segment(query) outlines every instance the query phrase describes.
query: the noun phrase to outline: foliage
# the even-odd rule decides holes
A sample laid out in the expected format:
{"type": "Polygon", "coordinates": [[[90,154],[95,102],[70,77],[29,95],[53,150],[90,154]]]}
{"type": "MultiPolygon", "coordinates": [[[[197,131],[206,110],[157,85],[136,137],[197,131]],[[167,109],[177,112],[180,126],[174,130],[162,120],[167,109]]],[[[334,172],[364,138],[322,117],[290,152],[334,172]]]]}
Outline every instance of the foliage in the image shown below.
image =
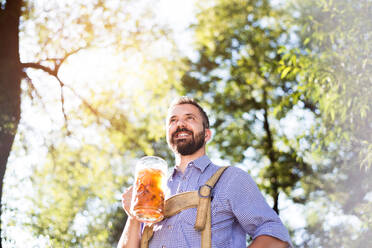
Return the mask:
{"type": "MultiPolygon", "coordinates": [[[[48,247],[107,247],[115,245],[125,223],[125,216],[120,204],[120,193],[131,181],[131,168],[134,159],[146,155],[158,155],[171,160],[164,138],[164,120],[166,108],[177,82],[177,71],[180,64],[174,64],[177,59],[174,45],[169,37],[168,28],[157,24],[149,1],[129,1],[28,1],[23,4],[20,30],[20,54],[25,72],[21,75],[27,79],[22,84],[22,105],[23,117],[32,111],[50,113],[51,130],[43,130],[41,137],[28,137],[24,140],[43,139],[43,146],[48,148],[48,158],[46,164],[33,164],[32,187],[35,191],[29,199],[32,203],[28,213],[32,218],[19,221],[28,226],[34,236],[47,242],[48,247]],[[104,50],[104,55],[94,57],[93,60],[107,60],[108,54],[115,54],[116,64],[109,61],[113,68],[89,67],[90,74],[96,75],[98,70],[104,77],[81,79],[80,75],[87,73],[79,63],[90,63],[81,57],[104,50]],[[73,67],[78,68],[72,76],[73,67]]],[[[40,147],[31,147],[32,142],[14,145],[29,146],[30,152],[39,152],[40,147]]],[[[25,118],[21,121],[23,133],[19,135],[29,135],[25,118]]],[[[6,229],[10,230],[15,223],[11,221],[5,221],[6,229]]],[[[40,129],[46,126],[40,124],[40,129]]]]}
{"type": "MultiPolygon", "coordinates": [[[[177,84],[182,63],[177,58],[168,29],[154,22],[153,1],[97,1],[24,1],[20,18],[20,45],[19,78],[24,78],[22,88],[23,118],[30,106],[38,110],[44,104],[44,110],[51,112],[54,126],[45,132],[44,141],[48,148],[47,163],[33,166],[32,186],[36,189],[29,199],[32,203],[28,213],[31,217],[23,220],[33,234],[46,242],[49,247],[105,247],[115,245],[122,230],[125,217],[120,205],[120,191],[131,183],[130,168],[135,158],[145,155],[158,155],[172,161],[164,140],[163,120],[169,100],[176,89],[181,93],[194,96],[209,110],[215,134],[208,150],[250,171],[263,191],[272,197],[274,210],[279,211],[279,195],[283,192],[295,203],[306,203],[307,223],[303,230],[294,232],[299,247],[369,247],[372,227],[371,191],[372,134],[371,77],[371,26],[368,21],[371,15],[371,0],[329,0],[292,0],[289,6],[266,0],[202,0],[194,27],[197,56],[187,61],[188,67],[182,79],[182,86],[177,84]],[[64,70],[70,66],[82,68],[74,59],[96,49],[113,52],[120,57],[114,70],[107,71],[103,80],[81,79],[77,76],[85,72],[77,70],[75,77],[67,77],[64,70]],[[45,80],[45,73],[52,76],[45,80]]],[[[14,149],[24,146],[33,149],[32,137],[23,137],[24,133],[18,133],[19,137],[14,149]]],[[[1,1],[0,17],[5,19],[8,1],[1,1]]],[[[5,211],[11,212],[10,216],[20,216],[19,210],[5,207],[5,211]]],[[[1,84],[6,79],[4,66],[0,73],[1,84]]],[[[7,229],[16,223],[12,220],[5,223],[7,229]]],[[[22,130],[28,130],[28,125],[21,120],[22,130]]],[[[98,71],[100,67],[91,67],[91,73],[98,71]]],[[[6,86],[1,94],[10,95],[6,86]]],[[[15,129],[18,123],[6,123],[15,129]]],[[[11,37],[1,27],[4,37],[11,37]]]]}
{"type": "Polygon", "coordinates": [[[109,162],[110,160],[109,153],[104,154],[103,151],[91,146],[86,146],[76,151],[71,151],[71,148],[62,146],[51,152],[54,158],[50,158],[44,169],[38,172],[33,176],[34,182],[34,186],[37,192],[33,199],[35,205],[31,210],[31,226],[35,234],[41,235],[45,237],[49,240],[49,247],[101,247],[105,245],[112,231],[112,225],[105,220],[106,214],[112,212],[119,207],[118,200],[114,198],[113,190],[117,184],[125,185],[126,178],[117,176],[113,167],[109,162]]]}
{"type": "Polygon", "coordinates": [[[93,46],[106,47],[113,45],[120,51],[124,51],[128,49],[135,49],[165,35],[165,29],[154,22],[148,21],[154,17],[154,13],[147,7],[150,2],[146,0],[140,1],[134,1],[130,0],[122,1],[105,1],[97,0],[95,1],[25,1],[22,11],[21,24],[20,29],[21,45],[20,54],[23,62],[30,61],[51,62],[56,59],[62,59],[67,54],[82,49],[93,46]]]}
{"type": "Polygon", "coordinates": [[[294,1],[293,6],[299,17],[292,21],[297,24],[298,35],[303,43],[300,49],[285,50],[284,52],[296,57],[298,61],[297,65],[292,65],[290,59],[282,59],[285,70],[292,72],[300,72],[303,92],[316,102],[321,112],[325,129],[321,130],[323,145],[327,146],[335,141],[358,147],[359,165],[363,167],[370,167],[372,161],[371,156],[371,132],[372,104],[370,100],[372,95],[369,90],[372,86],[371,79],[372,68],[371,51],[371,37],[372,27],[365,22],[369,19],[371,12],[371,0],[357,1],[337,0],[339,1],[294,1]]]}
{"type": "Polygon", "coordinates": [[[91,1],[33,1],[13,0],[11,1],[1,1],[0,10],[0,32],[3,36],[0,40],[0,176],[0,197],[2,193],[3,180],[7,167],[8,158],[16,135],[21,113],[21,96],[25,91],[34,101],[39,101],[41,89],[37,87],[40,80],[48,75],[54,77],[49,79],[48,89],[60,90],[59,105],[65,124],[62,130],[67,134],[71,134],[66,107],[65,96],[71,93],[77,98],[81,99],[94,115],[100,115],[90,105],[88,100],[82,97],[84,90],[79,92],[70,82],[63,79],[61,71],[71,58],[78,54],[83,50],[111,47],[128,58],[139,51],[145,51],[150,44],[167,51],[167,55],[172,56],[174,51],[171,42],[167,39],[168,29],[154,23],[153,1],[103,1],[99,0],[91,1]],[[40,70],[45,74],[40,77],[40,70]],[[161,41],[162,46],[156,41],[161,41]]]}
{"type": "Polygon", "coordinates": [[[319,190],[312,193],[312,200],[319,203],[309,208],[309,220],[303,244],[304,247],[362,247],[370,246],[370,237],[372,228],[370,219],[372,215],[371,203],[372,179],[371,161],[372,151],[372,130],[371,75],[372,71],[371,48],[371,26],[368,21],[371,15],[371,1],[350,1],[346,0],[330,1],[322,1],[292,1],[293,10],[296,14],[292,22],[297,31],[301,46],[297,49],[286,48],[282,52],[295,57],[298,63],[293,66],[288,58],[281,61],[284,66],[290,72],[299,71],[298,76],[302,93],[313,100],[319,109],[322,121],[314,131],[317,138],[313,145],[313,157],[320,159],[318,170],[319,176],[319,190]],[[333,214],[339,216],[337,223],[329,223],[333,214]],[[320,206],[325,207],[325,211],[316,211],[320,206]]]}
{"type": "Polygon", "coordinates": [[[287,16],[280,6],[272,6],[270,1],[263,0],[247,1],[235,1],[217,0],[204,2],[197,16],[197,22],[194,26],[198,55],[197,59],[189,61],[189,69],[183,78],[184,92],[190,94],[199,99],[208,106],[213,117],[213,128],[215,132],[212,145],[218,150],[222,157],[241,164],[253,171],[257,171],[257,167],[261,168],[257,180],[259,187],[272,197],[274,204],[273,208],[279,212],[278,201],[280,192],[284,192],[296,202],[305,202],[307,195],[292,195],[294,189],[298,188],[305,183],[309,185],[309,177],[312,173],[312,168],[305,159],[311,136],[306,130],[290,131],[286,128],[292,118],[304,123],[310,122],[316,117],[314,105],[299,91],[296,73],[289,73],[280,62],[284,59],[281,53],[284,45],[291,43],[291,35],[286,26],[287,16]]]}
{"type": "MultiPolygon", "coordinates": [[[[132,170],[135,159],[145,155],[158,155],[169,159],[164,138],[164,121],[167,105],[170,101],[171,80],[166,82],[160,77],[154,81],[154,74],[147,74],[137,75],[137,86],[129,92],[124,90],[129,85],[130,75],[118,73],[117,79],[122,81],[102,82],[96,82],[95,87],[90,89],[89,97],[92,108],[101,113],[97,124],[96,116],[82,103],[72,108],[66,108],[70,132],[70,136],[64,137],[58,132],[45,140],[52,138],[49,154],[47,163],[36,167],[32,176],[33,186],[36,191],[32,198],[33,206],[30,210],[31,221],[27,224],[35,236],[41,236],[48,240],[48,247],[105,247],[115,245],[118,240],[125,222],[124,213],[121,207],[120,200],[121,192],[130,185],[132,179],[132,170]],[[158,90],[159,94],[153,94],[158,90]]],[[[171,77],[172,72],[162,71],[171,77]]],[[[150,64],[155,67],[161,64],[150,64]]]]}
{"type": "Polygon", "coordinates": [[[194,29],[198,57],[189,61],[189,69],[183,77],[184,92],[194,96],[206,104],[215,118],[212,122],[215,132],[213,146],[223,157],[247,167],[254,173],[260,168],[257,181],[262,189],[273,197],[275,210],[275,199],[280,191],[285,193],[296,202],[306,203],[309,214],[305,231],[294,231],[294,237],[300,237],[297,245],[304,247],[360,247],[370,234],[370,213],[371,172],[370,168],[371,146],[371,77],[371,47],[369,18],[371,9],[370,1],[291,1],[290,5],[273,4],[268,1],[203,1],[194,29]],[[327,223],[335,214],[342,215],[337,223],[327,223]],[[342,227],[351,225],[356,228],[350,229],[342,227]],[[322,206],[326,211],[318,211],[322,206]],[[294,121],[300,124],[293,125],[294,121]]]}

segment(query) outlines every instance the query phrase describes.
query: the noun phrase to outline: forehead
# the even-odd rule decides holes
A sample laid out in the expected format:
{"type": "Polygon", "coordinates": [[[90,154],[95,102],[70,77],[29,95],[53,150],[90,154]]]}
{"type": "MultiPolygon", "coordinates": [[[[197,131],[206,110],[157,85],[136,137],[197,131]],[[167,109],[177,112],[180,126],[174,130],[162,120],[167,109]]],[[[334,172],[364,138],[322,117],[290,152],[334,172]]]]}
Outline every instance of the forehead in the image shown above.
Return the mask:
{"type": "Polygon", "coordinates": [[[176,116],[181,116],[185,115],[192,114],[196,116],[201,117],[199,110],[197,107],[191,104],[177,104],[179,105],[175,105],[169,109],[167,118],[169,119],[170,118],[176,116]]]}

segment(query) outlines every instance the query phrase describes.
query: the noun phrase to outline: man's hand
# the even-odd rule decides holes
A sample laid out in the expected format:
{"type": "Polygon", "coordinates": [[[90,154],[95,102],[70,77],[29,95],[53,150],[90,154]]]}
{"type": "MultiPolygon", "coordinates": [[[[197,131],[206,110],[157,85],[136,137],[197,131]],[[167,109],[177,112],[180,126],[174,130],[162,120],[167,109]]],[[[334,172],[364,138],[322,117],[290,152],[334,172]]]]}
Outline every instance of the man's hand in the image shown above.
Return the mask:
{"type": "Polygon", "coordinates": [[[132,187],[128,187],[122,195],[122,206],[128,217],[125,227],[118,243],[118,244],[117,248],[139,248],[140,244],[140,223],[132,214],[130,210],[131,206],[132,192],[133,191],[132,187]]]}
{"type": "Polygon", "coordinates": [[[289,244],[276,238],[267,235],[264,235],[256,237],[252,243],[248,248],[288,248],[289,246],[289,244]]]}
{"type": "Polygon", "coordinates": [[[130,210],[131,206],[131,202],[132,196],[133,188],[131,185],[130,187],[126,189],[122,195],[122,206],[124,210],[129,217],[134,217],[131,212],[130,210]]]}

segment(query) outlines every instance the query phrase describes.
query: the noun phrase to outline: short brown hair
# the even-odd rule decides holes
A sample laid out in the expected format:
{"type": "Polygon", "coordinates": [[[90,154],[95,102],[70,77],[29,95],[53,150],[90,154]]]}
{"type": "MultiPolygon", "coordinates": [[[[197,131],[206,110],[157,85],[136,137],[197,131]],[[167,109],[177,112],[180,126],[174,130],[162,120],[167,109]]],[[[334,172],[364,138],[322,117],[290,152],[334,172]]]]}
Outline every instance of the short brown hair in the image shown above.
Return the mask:
{"type": "Polygon", "coordinates": [[[173,101],[172,102],[169,108],[170,109],[176,105],[189,104],[193,105],[198,108],[198,109],[201,114],[203,120],[203,124],[204,128],[209,128],[210,126],[209,119],[206,113],[202,107],[192,98],[186,96],[182,96],[178,98],[177,98],[173,101]]]}

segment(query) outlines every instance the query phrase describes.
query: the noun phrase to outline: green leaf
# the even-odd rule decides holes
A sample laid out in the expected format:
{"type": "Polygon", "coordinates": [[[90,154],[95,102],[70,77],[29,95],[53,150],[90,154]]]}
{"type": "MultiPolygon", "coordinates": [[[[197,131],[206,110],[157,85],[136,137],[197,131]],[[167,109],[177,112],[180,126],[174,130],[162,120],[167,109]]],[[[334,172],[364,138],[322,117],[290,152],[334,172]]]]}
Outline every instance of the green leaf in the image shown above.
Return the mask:
{"type": "Polygon", "coordinates": [[[282,71],[281,75],[281,79],[285,78],[288,73],[289,73],[292,68],[291,67],[287,67],[282,71]]]}

